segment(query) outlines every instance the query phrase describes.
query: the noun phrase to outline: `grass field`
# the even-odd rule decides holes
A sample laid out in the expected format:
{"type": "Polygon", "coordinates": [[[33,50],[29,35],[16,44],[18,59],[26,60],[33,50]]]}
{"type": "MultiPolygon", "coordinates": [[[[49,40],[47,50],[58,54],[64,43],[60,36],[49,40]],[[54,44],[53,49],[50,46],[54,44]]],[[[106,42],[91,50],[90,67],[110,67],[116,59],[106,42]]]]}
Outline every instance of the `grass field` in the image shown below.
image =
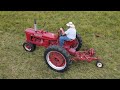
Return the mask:
{"type": "Polygon", "coordinates": [[[3,79],[120,79],[120,12],[118,11],[28,11],[30,12],[24,11],[0,11],[0,78],[3,79]],[[83,45],[81,49],[82,50],[86,48],[95,48],[97,56],[101,57],[104,64],[104,68],[98,68],[95,66],[95,62],[93,62],[89,63],[80,61],[81,62],[74,62],[69,68],[69,70],[63,73],[59,73],[55,72],[48,68],[44,61],[43,56],[44,50],[46,50],[42,47],[37,48],[35,52],[30,53],[25,51],[22,46],[22,45],[25,40],[25,35],[24,31],[26,28],[33,27],[33,23],[35,17],[36,18],[38,23],[38,27],[41,29],[45,21],[47,25],[43,28],[48,31],[56,33],[59,28],[63,26],[65,27],[65,24],[70,21],[72,21],[76,26],[77,32],[81,34],[83,41],[83,45]],[[100,37],[96,37],[97,34],[100,37]]]}

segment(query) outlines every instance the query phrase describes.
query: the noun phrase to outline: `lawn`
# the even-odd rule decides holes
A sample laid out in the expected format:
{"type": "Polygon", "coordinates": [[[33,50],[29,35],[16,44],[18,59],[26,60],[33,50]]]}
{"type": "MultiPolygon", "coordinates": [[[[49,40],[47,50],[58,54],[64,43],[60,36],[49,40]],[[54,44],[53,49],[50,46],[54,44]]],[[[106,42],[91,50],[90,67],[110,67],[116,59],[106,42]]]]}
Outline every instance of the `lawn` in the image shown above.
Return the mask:
{"type": "Polygon", "coordinates": [[[118,11],[0,11],[0,64],[0,79],[120,79],[120,57],[119,59],[120,53],[120,12],[118,11]],[[88,48],[94,48],[96,51],[96,55],[103,59],[101,60],[104,64],[104,68],[97,68],[95,65],[95,61],[94,61],[90,63],[81,61],[79,62],[73,62],[73,63],[66,72],[62,73],[59,73],[54,71],[47,67],[44,60],[43,56],[45,48],[41,47],[37,47],[36,51],[35,51],[31,53],[27,52],[23,49],[22,45],[25,40],[25,35],[24,31],[26,28],[33,27],[33,23],[35,17],[37,20],[38,27],[39,29],[43,27],[44,22],[46,22],[46,26],[43,28],[48,31],[56,33],[57,31],[60,27],[65,27],[66,22],[72,21],[76,26],[77,32],[81,34],[83,42],[83,46],[82,46],[81,50],[88,48]],[[98,36],[100,37],[95,37],[98,36]]]}

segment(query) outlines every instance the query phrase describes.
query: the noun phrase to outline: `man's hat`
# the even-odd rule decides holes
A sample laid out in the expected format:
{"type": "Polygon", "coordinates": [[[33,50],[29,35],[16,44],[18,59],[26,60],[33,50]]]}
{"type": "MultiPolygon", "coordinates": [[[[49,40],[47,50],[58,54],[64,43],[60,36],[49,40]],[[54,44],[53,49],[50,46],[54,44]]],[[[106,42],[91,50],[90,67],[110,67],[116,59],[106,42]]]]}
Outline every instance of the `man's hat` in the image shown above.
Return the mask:
{"type": "Polygon", "coordinates": [[[71,22],[70,22],[66,24],[68,26],[74,28],[76,26],[71,22]]]}

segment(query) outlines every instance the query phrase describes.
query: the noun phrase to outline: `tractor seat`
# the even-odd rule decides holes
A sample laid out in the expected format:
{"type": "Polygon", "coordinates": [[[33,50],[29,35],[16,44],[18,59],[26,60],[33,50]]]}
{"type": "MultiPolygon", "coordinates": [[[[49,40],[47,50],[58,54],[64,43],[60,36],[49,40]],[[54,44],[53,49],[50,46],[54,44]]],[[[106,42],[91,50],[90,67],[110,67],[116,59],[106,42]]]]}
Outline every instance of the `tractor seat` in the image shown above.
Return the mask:
{"type": "Polygon", "coordinates": [[[65,44],[70,45],[70,46],[74,43],[75,39],[74,40],[72,39],[68,41],[65,41],[65,44]]]}
{"type": "Polygon", "coordinates": [[[72,39],[68,41],[66,42],[72,42],[76,39],[72,39]]]}
{"type": "Polygon", "coordinates": [[[74,45],[74,41],[76,40],[68,40],[70,41],[65,41],[64,46],[65,48],[69,48],[74,45]]]}

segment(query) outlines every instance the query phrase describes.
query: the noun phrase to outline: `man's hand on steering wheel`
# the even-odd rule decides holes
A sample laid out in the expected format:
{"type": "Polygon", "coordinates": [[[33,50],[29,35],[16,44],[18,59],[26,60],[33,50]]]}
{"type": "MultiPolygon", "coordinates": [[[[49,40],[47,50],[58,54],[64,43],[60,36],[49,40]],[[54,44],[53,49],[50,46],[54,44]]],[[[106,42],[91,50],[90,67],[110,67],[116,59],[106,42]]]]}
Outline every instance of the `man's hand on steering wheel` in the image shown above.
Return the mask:
{"type": "Polygon", "coordinates": [[[61,35],[64,36],[65,34],[64,29],[62,28],[60,28],[61,35]]]}

